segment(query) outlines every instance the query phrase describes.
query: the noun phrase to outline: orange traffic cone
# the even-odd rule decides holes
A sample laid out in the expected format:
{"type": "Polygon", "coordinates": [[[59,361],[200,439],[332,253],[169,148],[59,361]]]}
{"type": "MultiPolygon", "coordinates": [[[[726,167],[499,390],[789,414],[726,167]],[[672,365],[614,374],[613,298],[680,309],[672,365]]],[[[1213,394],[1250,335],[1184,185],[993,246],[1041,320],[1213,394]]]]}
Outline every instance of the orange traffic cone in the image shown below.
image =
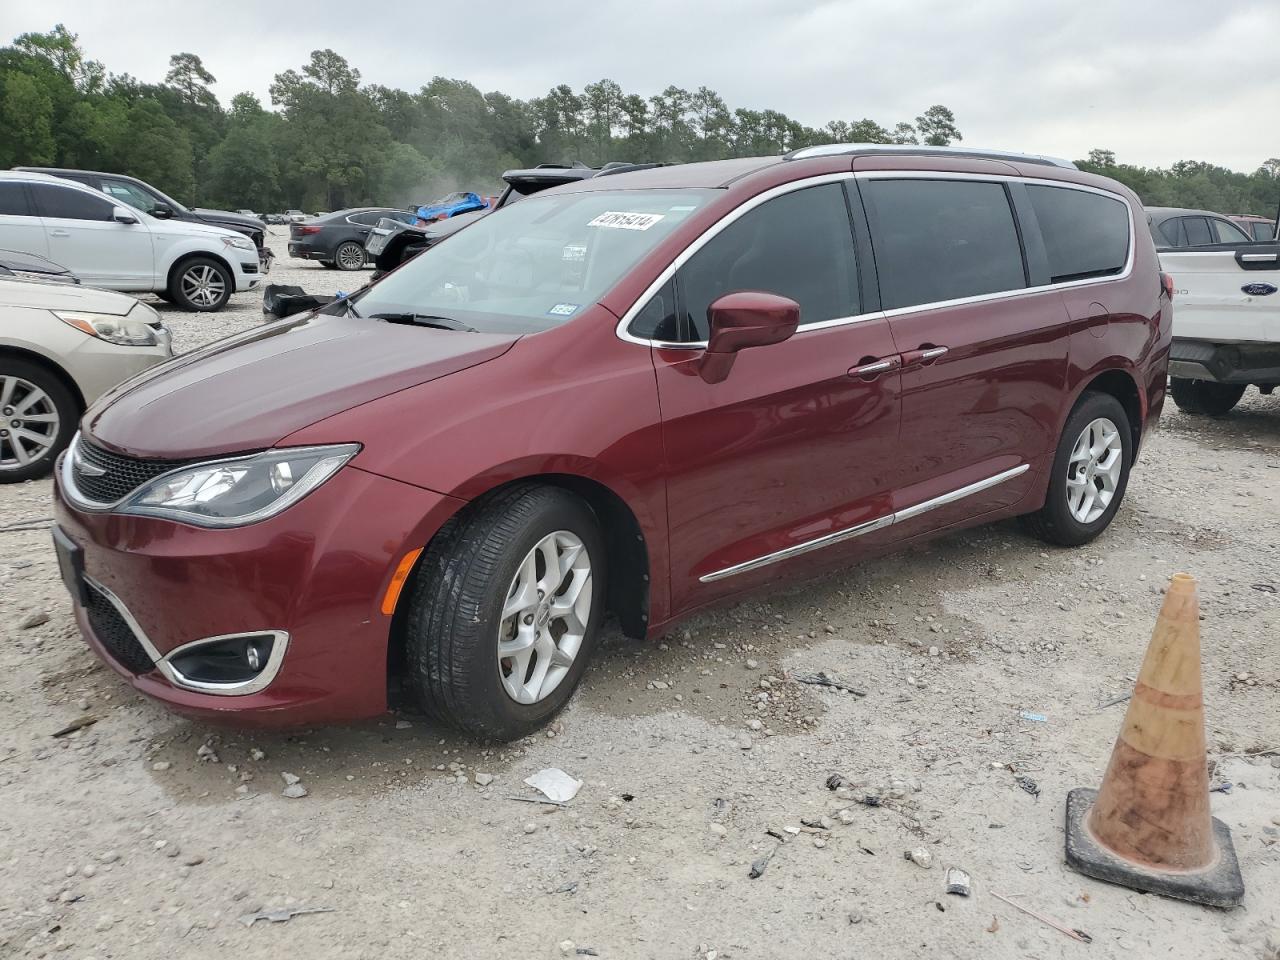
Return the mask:
{"type": "Polygon", "coordinates": [[[1074,789],[1067,796],[1066,860],[1070,867],[1088,876],[1144,891],[1221,907],[1233,907],[1243,899],[1244,886],[1228,827],[1210,815],[1203,707],[1197,583],[1192,576],[1179,573],[1173,577],[1155,627],[1128,710],[1100,790],[1074,789]]]}

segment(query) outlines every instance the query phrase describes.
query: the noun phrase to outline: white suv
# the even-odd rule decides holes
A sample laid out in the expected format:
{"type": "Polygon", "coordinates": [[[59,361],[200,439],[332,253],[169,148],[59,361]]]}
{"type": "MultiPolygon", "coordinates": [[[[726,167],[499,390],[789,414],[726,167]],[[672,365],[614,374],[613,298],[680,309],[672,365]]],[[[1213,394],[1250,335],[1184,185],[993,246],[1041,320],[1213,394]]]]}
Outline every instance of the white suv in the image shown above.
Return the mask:
{"type": "Polygon", "coordinates": [[[157,219],[131,207],[119,205],[90,187],[44,174],[0,171],[0,247],[45,256],[67,267],[87,284],[127,292],[153,292],[187,310],[212,311],[223,308],[232,293],[247,290],[262,281],[257,249],[250,238],[230,230],[186,221],[157,219]]]}

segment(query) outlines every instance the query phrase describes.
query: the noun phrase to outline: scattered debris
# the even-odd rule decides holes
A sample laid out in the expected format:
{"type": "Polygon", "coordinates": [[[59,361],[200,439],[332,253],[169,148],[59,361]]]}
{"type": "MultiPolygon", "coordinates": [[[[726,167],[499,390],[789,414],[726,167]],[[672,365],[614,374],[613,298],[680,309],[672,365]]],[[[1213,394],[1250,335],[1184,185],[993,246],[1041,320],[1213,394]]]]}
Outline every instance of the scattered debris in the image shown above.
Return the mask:
{"type": "Polygon", "coordinates": [[[257,920],[265,920],[275,923],[287,922],[297,915],[331,912],[335,909],[331,907],[307,907],[288,907],[263,910],[258,912],[241,915],[238,919],[245,927],[252,927],[257,920]]]}
{"type": "Polygon", "coordinates": [[[518,796],[509,796],[505,799],[520,802],[548,805],[559,807],[563,807],[567,805],[561,802],[542,798],[534,798],[518,796]]]}
{"type": "Polygon", "coordinates": [[[474,774],[474,781],[478,786],[483,787],[489,786],[495,780],[494,775],[482,772],[478,772],[474,774]]]}
{"type": "Polygon", "coordinates": [[[756,879],[763,875],[772,858],[778,848],[774,847],[768,853],[752,862],[749,872],[749,879],[756,879]]]}
{"type": "Polygon", "coordinates": [[[307,796],[308,792],[306,788],[299,783],[293,783],[284,787],[282,791],[282,796],[291,799],[299,799],[307,796]]]}
{"type": "Polygon", "coordinates": [[[1000,927],[999,921],[997,916],[993,915],[993,919],[991,924],[986,929],[988,933],[996,933],[1000,927]]]}
{"type": "Polygon", "coordinates": [[[1209,788],[1209,793],[1214,793],[1229,794],[1233,788],[1234,784],[1228,781],[1224,781],[1209,788]]]}
{"type": "Polygon", "coordinates": [[[866,692],[848,685],[829,675],[823,670],[815,674],[791,674],[789,678],[803,684],[824,686],[844,691],[858,697],[866,697],[866,692]]]}
{"type": "Polygon", "coordinates": [[[575,893],[578,887],[579,883],[577,880],[564,883],[551,892],[555,894],[562,894],[566,893],[571,894],[575,893]]]}
{"type": "Polygon", "coordinates": [[[559,768],[545,768],[522,781],[527,784],[542,792],[549,800],[561,804],[566,803],[574,798],[583,784],[583,781],[575,779],[559,768]]]}
{"type": "Polygon", "coordinates": [[[1044,723],[1047,722],[1047,716],[1043,714],[1026,711],[1019,711],[1019,717],[1024,720],[1040,723],[1044,723]]]}
{"type": "Polygon", "coordinates": [[[1251,585],[1252,590],[1273,594],[1277,594],[1277,588],[1274,584],[1268,583],[1256,583],[1251,585]]]}
{"type": "Polygon", "coordinates": [[[926,869],[931,868],[933,860],[931,852],[926,847],[917,847],[905,852],[904,853],[904,859],[926,869]]]}
{"type": "Polygon", "coordinates": [[[598,952],[593,948],[589,947],[577,947],[575,950],[576,955],[583,956],[588,956],[595,957],[599,956],[598,952]]]}
{"type": "MultiPolygon", "coordinates": [[[[1092,942],[1092,937],[1088,934],[1081,930],[1067,927],[1041,914],[1037,913],[1005,896],[993,891],[991,895],[1013,907],[1023,913],[1057,930],[1070,938],[1087,944],[1092,942]]],[[[988,932],[995,932],[990,927],[988,932]]],[[[994,921],[993,927],[997,926],[994,921]]]]}
{"type": "Polygon", "coordinates": [[[969,898],[971,894],[971,876],[965,871],[955,866],[947,868],[945,876],[945,888],[947,893],[969,898]]]}
{"type": "Polygon", "coordinates": [[[1026,792],[1037,798],[1040,794],[1040,788],[1036,781],[1024,775],[1019,775],[1014,778],[1017,785],[1026,792]]]}
{"type": "Polygon", "coordinates": [[[300,783],[301,778],[298,776],[288,772],[282,772],[281,776],[285,784],[289,786],[300,783]]]}
{"type": "Polygon", "coordinates": [[[72,721],[50,735],[55,738],[60,738],[81,729],[92,725],[98,722],[98,718],[93,716],[83,716],[72,721]]]}
{"type": "Polygon", "coordinates": [[[41,625],[49,621],[51,615],[46,611],[41,610],[29,614],[19,622],[19,629],[31,629],[41,625]]]}
{"type": "Polygon", "coordinates": [[[1126,702],[1132,698],[1132,692],[1114,698],[1098,705],[1097,709],[1102,710],[1121,703],[1126,702]]]}
{"type": "Polygon", "coordinates": [[[850,787],[854,786],[853,782],[849,780],[839,773],[833,773],[827,778],[826,785],[828,789],[834,791],[842,787],[850,787]]]}
{"type": "Polygon", "coordinates": [[[785,842],[786,838],[784,834],[772,828],[766,828],[765,834],[781,842],[785,842]]]}

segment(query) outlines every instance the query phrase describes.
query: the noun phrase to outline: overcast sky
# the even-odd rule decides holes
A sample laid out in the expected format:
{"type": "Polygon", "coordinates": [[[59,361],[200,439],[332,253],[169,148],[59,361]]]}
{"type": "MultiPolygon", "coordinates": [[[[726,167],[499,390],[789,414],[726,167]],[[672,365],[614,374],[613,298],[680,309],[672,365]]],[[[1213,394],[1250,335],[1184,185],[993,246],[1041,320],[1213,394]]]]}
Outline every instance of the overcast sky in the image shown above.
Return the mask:
{"type": "Polygon", "coordinates": [[[171,52],[196,52],[219,81],[214,89],[225,104],[237,91],[252,90],[269,106],[268,87],[274,74],[305,63],[312,49],[331,47],[349,60],[368,81],[415,91],[436,74],[528,99],[564,82],[577,89],[605,76],[646,97],[672,84],[692,90],[703,84],[719,92],[731,108],[776,109],[809,125],[869,117],[889,127],[938,102],[953,108],[967,144],[1081,158],[1094,146],[1113,149],[1121,162],[1164,166],[1181,159],[1203,160],[1249,172],[1280,152],[1280,74],[1275,44],[1280,37],[1280,0],[889,0],[642,0],[599,0],[570,4],[427,0],[371,3],[346,0],[222,0],[216,3],[44,0],[36,4],[2,0],[9,37],[64,21],[93,59],[147,81],[161,81],[171,52]]]}

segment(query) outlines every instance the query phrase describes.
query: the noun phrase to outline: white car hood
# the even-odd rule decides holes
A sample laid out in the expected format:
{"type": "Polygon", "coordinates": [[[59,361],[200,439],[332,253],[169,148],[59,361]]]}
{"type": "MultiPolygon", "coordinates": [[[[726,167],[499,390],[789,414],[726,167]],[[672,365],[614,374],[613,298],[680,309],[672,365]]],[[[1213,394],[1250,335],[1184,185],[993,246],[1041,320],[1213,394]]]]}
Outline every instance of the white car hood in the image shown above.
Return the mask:
{"type": "Polygon", "coordinates": [[[149,224],[154,235],[178,238],[185,237],[230,238],[245,239],[245,235],[230,229],[202,223],[169,219],[149,218],[149,224]]]}
{"type": "Polygon", "coordinates": [[[0,278],[0,305],[40,309],[89,312],[118,316],[126,316],[139,302],[134,297],[89,286],[51,283],[0,278]]]}

